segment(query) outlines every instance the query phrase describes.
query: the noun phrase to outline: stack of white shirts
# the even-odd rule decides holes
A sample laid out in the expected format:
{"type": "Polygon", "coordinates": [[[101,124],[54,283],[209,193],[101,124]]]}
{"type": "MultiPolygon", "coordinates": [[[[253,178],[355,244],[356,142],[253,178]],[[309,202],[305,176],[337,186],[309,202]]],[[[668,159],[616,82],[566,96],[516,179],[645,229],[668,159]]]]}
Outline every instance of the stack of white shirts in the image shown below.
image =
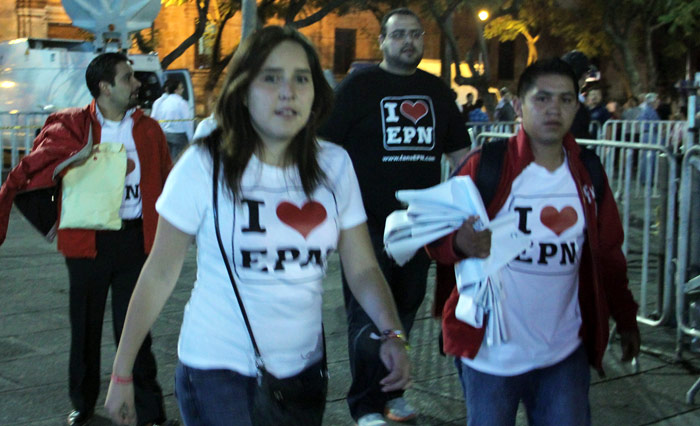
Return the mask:
{"type": "Polygon", "coordinates": [[[515,213],[502,216],[492,221],[489,220],[478,190],[469,176],[459,176],[427,189],[397,191],[396,198],[408,205],[407,209],[393,212],[386,220],[384,236],[385,251],[400,265],[405,264],[422,247],[458,229],[467,218],[475,215],[481,218],[473,225],[477,230],[489,228],[492,232],[491,251],[486,259],[471,258],[463,260],[455,265],[455,275],[460,296],[456,309],[457,318],[476,328],[484,327],[484,315],[488,315],[485,340],[488,345],[496,345],[508,340],[508,333],[505,329],[500,302],[504,296],[500,279],[500,269],[531,245],[531,239],[517,229],[518,217],[515,213]]]}

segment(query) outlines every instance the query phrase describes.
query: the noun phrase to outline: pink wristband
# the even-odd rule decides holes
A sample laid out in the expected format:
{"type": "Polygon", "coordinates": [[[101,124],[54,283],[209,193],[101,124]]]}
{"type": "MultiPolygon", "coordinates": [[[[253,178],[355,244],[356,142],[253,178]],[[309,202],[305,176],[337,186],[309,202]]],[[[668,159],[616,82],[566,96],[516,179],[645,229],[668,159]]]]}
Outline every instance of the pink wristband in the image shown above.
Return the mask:
{"type": "Polygon", "coordinates": [[[117,384],[123,385],[124,384],[131,384],[133,381],[133,376],[129,376],[123,377],[125,376],[119,376],[115,374],[111,374],[111,381],[117,384]]]}

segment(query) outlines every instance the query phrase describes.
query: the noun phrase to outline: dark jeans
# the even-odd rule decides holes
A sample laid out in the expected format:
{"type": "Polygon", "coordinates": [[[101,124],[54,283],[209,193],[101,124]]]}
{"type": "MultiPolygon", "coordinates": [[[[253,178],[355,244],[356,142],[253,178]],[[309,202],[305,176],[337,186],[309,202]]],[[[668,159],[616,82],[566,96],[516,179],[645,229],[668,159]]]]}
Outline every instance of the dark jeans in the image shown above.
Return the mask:
{"type": "Polygon", "coordinates": [[[529,426],[591,426],[591,419],[588,395],[590,383],[590,369],[584,348],[582,344],[576,351],[555,365],[530,371],[516,376],[499,376],[483,373],[466,366],[458,357],[455,362],[465,395],[468,426],[514,426],[519,402],[522,400],[526,408],[529,426]]]}
{"type": "Polygon", "coordinates": [[[169,150],[172,161],[175,162],[178,158],[182,151],[187,147],[188,143],[187,133],[167,133],[166,131],[165,135],[169,150]]]}
{"type": "MultiPolygon", "coordinates": [[[[343,276],[343,286],[348,326],[348,349],[352,378],[352,382],[347,399],[351,415],[356,420],[369,413],[383,413],[387,401],[403,395],[403,391],[386,393],[381,391],[379,383],[388,373],[379,356],[380,342],[369,337],[372,332],[380,334],[369,317],[351,293],[344,275],[343,276]]],[[[412,327],[417,312],[425,296],[427,275],[430,263],[426,253],[422,249],[404,266],[400,267],[385,254],[383,247],[383,230],[376,232],[370,229],[370,236],[381,269],[389,285],[397,306],[403,329],[408,334],[412,327]]]]}
{"type": "MultiPolygon", "coordinates": [[[[84,258],[66,258],[70,284],[70,305],[71,339],[69,374],[69,393],[74,408],[83,412],[93,412],[98,398],[100,383],[100,352],[104,313],[108,292],[111,286],[113,330],[115,345],[119,342],[130,298],[146,257],[143,245],[143,232],[140,220],[126,221],[121,231],[98,231],[96,235],[97,253],[96,259],[84,258]]],[[[136,407],[139,424],[165,421],[162,391],[156,379],[157,369],[156,362],[151,350],[151,338],[148,334],[135,360],[133,372],[136,407]]]]}
{"type": "Polygon", "coordinates": [[[175,375],[175,393],[183,420],[186,426],[248,426],[252,424],[251,420],[252,402],[256,385],[256,378],[245,376],[230,370],[222,369],[213,369],[209,370],[192,368],[178,362],[175,375]]]}

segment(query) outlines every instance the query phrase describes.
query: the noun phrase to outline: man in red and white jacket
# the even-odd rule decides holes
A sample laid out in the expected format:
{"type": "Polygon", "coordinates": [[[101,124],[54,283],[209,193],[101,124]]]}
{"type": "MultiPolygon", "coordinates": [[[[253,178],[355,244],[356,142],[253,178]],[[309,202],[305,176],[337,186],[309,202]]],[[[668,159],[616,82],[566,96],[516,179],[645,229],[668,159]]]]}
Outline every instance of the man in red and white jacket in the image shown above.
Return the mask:
{"type": "MultiPolygon", "coordinates": [[[[69,273],[70,293],[71,346],[69,372],[69,393],[74,410],[68,415],[68,425],[83,425],[93,417],[100,385],[100,342],[107,293],[111,287],[115,344],[119,342],[125,316],[134,286],[154,240],[158,216],[154,208],[172,164],[163,132],[157,122],[135,107],[140,85],[126,56],[118,53],[106,53],[95,57],[86,70],[86,82],[94,100],[86,107],[69,109],[52,114],[47,120],[35,141],[32,151],[11,172],[0,190],[0,244],[5,240],[12,203],[17,192],[53,186],[56,179],[73,164],[85,157],[81,151],[90,149],[89,134],[92,127],[92,144],[119,143],[125,146],[127,153],[127,170],[124,193],[120,210],[123,226],[118,231],[98,231],[90,229],[59,229],[57,247],[65,257],[69,273]]],[[[157,368],[148,337],[141,349],[133,371],[139,426],[165,422],[162,391],[156,379],[157,368]]]]}
{"type": "MultiPolygon", "coordinates": [[[[616,321],[622,340],[623,360],[630,360],[639,353],[640,340],[636,319],[637,306],[627,285],[626,262],[621,247],[624,236],[615,202],[606,179],[604,192],[597,203],[591,177],[578,156],[581,148],[569,132],[577,107],[578,84],[570,66],[558,59],[539,61],[528,67],[520,77],[515,108],[522,121],[520,132],[508,141],[499,182],[492,201],[486,206],[489,217],[517,213],[519,217],[519,230],[532,238],[534,244],[499,271],[503,290],[502,310],[509,341],[499,345],[488,345],[484,338],[485,330],[472,327],[454,317],[459,297],[452,274],[439,274],[438,292],[451,285],[451,292],[442,311],[445,352],[458,357],[456,363],[465,392],[469,425],[514,425],[518,404],[523,401],[531,424],[591,425],[588,395],[590,380],[589,364],[602,372],[602,360],[609,334],[609,316],[616,321]]],[[[455,232],[427,246],[428,253],[441,264],[450,265],[470,257],[488,257],[491,247],[489,231],[475,232],[471,218],[455,232]]],[[[476,178],[481,152],[476,150],[467,157],[456,173],[476,178]]]]}

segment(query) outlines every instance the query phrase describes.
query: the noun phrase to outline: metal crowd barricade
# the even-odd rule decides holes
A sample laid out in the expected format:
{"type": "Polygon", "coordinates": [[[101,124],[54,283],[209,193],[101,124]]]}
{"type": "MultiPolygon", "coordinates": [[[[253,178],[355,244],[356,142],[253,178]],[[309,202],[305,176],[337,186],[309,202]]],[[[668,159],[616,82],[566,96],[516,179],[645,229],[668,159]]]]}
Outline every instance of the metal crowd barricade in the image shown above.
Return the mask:
{"type": "Polygon", "coordinates": [[[2,158],[2,173],[0,173],[0,184],[6,172],[15,167],[19,162],[22,156],[30,152],[32,147],[33,142],[37,130],[41,129],[49,113],[35,113],[0,113],[0,144],[3,153],[2,158]]]}
{"type": "MultiPolygon", "coordinates": [[[[607,120],[598,133],[598,139],[666,146],[675,154],[680,153],[686,144],[687,122],[683,121],[651,121],[629,120],[607,120]]],[[[644,172],[649,171],[652,175],[653,196],[659,196],[660,191],[659,184],[659,168],[654,166],[658,163],[659,152],[649,151],[645,152],[637,152],[632,163],[640,166],[636,168],[635,180],[635,191],[639,194],[645,184],[646,177],[644,172]]],[[[618,159],[616,164],[614,157],[605,164],[608,175],[612,167],[623,168],[625,163],[623,159],[618,159]]],[[[617,196],[620,190],[619,186],[613,189],[617,196]]],[[[619,170],[620,175],[624,172],[619,170]]]]}
{"type": "Polygon", "coordinates": [[[582,140],[577,140],[580,144],[595,147],[605,167],[609,156],[619,155],[625,162],[621,175],[614,169],[611,174],[606,170],[611,186],[616,183],[621,186],[616,202],[622,207],[622,221],[625,237],[622,249],[625,257],[629,259],[630,243],[632,236],[630,223],[633,202],[637,202],[638,194],[633,194],[631,190],[632,182],[633,158],[641,151],[651,152],[667,163],[667,177],[668,189],[665,210],[665,223],[658,223],[659,232],[663,231],[663,239],[659,243],[663,258],[662,297],[656,297],[656,314],[652,318],[648,312],[650,293],[649,283],[652,264],[650,260],[651,252],[652,217],[653,211],[652,200],[651,175],[648,174],[645,189],[642,195],[643,207],[641,249],[640,292],[639,296],[640,306],[638,321],[651,326],[658,326],[667,323],[672,316],[673,266],[674,239],[675,201],[677,190],[677,165],[671,150],[664,146],[604,140],[582,140]]]}
{"type": "MultiPolygon", "coordinates": [[[[520,122],[492,122],[488,123],[482,122],[469,122],[465,124],[468,126],[468,131],[472,145],[471,148],[475,148],[479,146],[483,143],[484,137],[489,138],[506,138],[515,134],[520,126],[520,122]]],[[[441,181],[447,180],[452,172],[451,167],[447,159],[443,157],[441,161],[441,181]]]]}
{"type": "MultiPolygon", "coordinates": [[[[681,181],[679,195],[679,228],[678,243],[676,301],[677,339],[677,354],[680,358],[683,344],[682,340],[684,335],[700,338],[700,329],[692,327],[686,319],[686,300],[688,293],[700,291],[700,275],[687,280],[687,272],[690,255],[689,244],[693,243],[689,238],[691,231],[690,221],[691,215],[691,202],[693,198],[693,172],[700,173],[700,146],[692,146],[685,151],[681,167],[681,181]]],[[[696,393],[700,390],[700,379],[698,379],[686,394],[686,402],[692,404],[696,393]]],[[[697,197],[697,189],[694,196],[697,197]]]]}
{"type": "Polygon", "coordinates": [[[492,133],[507,134],[500,137],[507,137],[517,133],[520,123],[518,122],[467,122],[466,124],[474,147],[481,145],[477,143],[481,134],[485,132],[488,133],[492,133]]]}

